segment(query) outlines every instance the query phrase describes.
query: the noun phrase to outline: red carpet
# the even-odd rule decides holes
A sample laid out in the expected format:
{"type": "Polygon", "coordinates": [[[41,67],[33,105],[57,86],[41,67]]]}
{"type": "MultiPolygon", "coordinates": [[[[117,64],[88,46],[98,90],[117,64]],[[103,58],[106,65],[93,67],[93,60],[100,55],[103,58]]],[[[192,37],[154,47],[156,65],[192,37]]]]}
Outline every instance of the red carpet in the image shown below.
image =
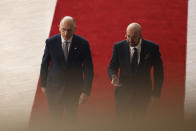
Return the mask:
{"type": "MultiPolygon", "coordinates": [[[[81,0],[83,1],[73,0],[69,1],[63,0],[58,0],[57,3],[52,25],[51,27],[50,36],[58,33],[58,25],[61,18],[66,15],[73,16],[77,23],[77,29],[76,34],[78,34],[89,40],[92,52],[93,58],[95,75],[93,84],[92,93],[87,104],[80,106],[79,111],[80,119],[87,117],[95,119],[100,118],[109,119],[113,119],[114,115],[114,108],[113,89],[110,83],[107,73],[107,68],[112,52],[113,44],[117,41],[124,39],[126,27],[130,22],[137,22],[141,24],[143,28],[143,37],[159,44],[164,64],[165,73],[165,77],[163,91],[159,105],[155,109],[166,112],[170,114],[174,113],[182,117],[183,116],[184,100],[185,78],[186,43],[187,25],[187,0],[106,0],[81,0]]],[[[42,113],[47,112],[47,103],[45,98],[38,86],[32,111],[32,119],[37,115],[35,114],[42,112],[42,113]]]]}

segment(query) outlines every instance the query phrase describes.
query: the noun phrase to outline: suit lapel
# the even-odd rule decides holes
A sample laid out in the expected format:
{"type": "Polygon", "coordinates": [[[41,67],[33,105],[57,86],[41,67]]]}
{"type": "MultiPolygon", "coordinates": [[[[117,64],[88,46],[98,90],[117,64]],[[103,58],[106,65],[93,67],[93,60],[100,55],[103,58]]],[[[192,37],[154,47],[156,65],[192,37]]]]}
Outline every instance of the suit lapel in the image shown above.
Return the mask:
{"type": "Polygon", "coordinates": [[[125,66],[126,65],[130,65],[130,46],[129,45],[126,41],[122,44],[124,45],[120,47],[121,49],[120,48],[121,52],[120,50],[121,54],[122,59],[124,59],[125,66]]]}
{"type": "Polygon", "coordinates": [[[68,63],[71,62],[74,51],[75,48],[77,48],[77,40],[75,35],[73,35],[72,42],[70,46],[68,57],[68,63]]]}
{"type": "Polygon", "coordinates": [[[145,56],[148,51],[148,47],[145,43],[145,41],[146,40],[142,39],[141,48],[140,57],[140,61],[139,65],[143,63],[145,56]]]}
{"type": "Polygon", "coordinates": [[[57,38],[57,42],[58,50],[57,51],[59,52],[61,61],[62,61],[65,66],[66,64],[64,54],[62,47],[61,35],[59,34],[57,38]]]}
{"type": "Polygon", "coordinates": [[[77,40],[75,35],[73,35],[72,41],[69,49],[68,58],[67,62],[65,62],[64,51],[63,53],[62,45],[61,36],[60,34],[57,38],[58,51],[60,54],[61,58],[60,58],[64,65],[67,66],[67,64],[69,64],[71,62],[74,50],[75,47],[76,49],[77,40]]]}

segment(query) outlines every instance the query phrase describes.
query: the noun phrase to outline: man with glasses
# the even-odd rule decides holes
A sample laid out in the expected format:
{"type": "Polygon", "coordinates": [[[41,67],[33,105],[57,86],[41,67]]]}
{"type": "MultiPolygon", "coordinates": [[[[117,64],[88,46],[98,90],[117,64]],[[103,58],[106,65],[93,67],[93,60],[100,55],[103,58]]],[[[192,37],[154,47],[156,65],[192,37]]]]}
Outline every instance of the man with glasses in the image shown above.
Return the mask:
{"type": "Polygon", "coordinates": [[[108,68],[108,72],[111,79],[111,82],[115,88],[115,100],[116,104],[117,118],[123,122],[129,122],[130,120],[138,122],[144,120],[147,107],[150,101],[156,103],[159,98],[161,94],[161,89],[163,81],[164,76],[163,75],[163,66],[161,58],[161,54],[160,54],[158,45],[142,38],[142,27],[137,23],[132,23],[128,25],[126,32],[126,40],[118,42],[114,45],[112,57],[108,68]],[[151,75],[151,70],[153,67],[153,77],[151,75]],[[154,82],[152,85],[152,77],[154,82]],[[118,72],[120,68],[120,74],[118,72]],[[153,84],[153,89],[152,87],[153,84]]]}

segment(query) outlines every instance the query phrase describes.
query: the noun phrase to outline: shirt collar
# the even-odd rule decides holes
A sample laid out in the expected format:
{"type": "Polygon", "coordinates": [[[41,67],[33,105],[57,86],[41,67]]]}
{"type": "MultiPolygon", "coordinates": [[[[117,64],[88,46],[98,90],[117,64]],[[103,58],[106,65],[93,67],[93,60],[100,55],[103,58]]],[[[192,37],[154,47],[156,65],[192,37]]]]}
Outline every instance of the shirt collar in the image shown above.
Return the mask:
{"type": "Polygon", "coordinates": [[[134,47],[130,46],[131,50],[134,48],[140,49],[141,47],[142,40],[141,38],[137,46],[134,47]]]}
{"type": "Polygon", "coordinates": [[[62,43],[68,42],[71,43],[72,42],[73,34],[70,39],[66,40],[64,40],[64,39],[61,34],[61,39],[62,43]]]}

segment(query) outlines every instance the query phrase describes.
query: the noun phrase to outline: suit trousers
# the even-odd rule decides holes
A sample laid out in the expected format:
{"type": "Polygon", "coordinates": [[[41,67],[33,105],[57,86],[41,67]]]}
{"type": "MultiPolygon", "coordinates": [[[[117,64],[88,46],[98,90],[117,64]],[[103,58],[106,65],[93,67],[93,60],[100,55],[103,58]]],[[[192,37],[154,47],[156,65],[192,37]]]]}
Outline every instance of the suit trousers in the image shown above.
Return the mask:
{"type": "Polygon", "coordinates": [[[128,122],[131,121],[136,121],[140,119],[140,120],[145,118],[145,116],[148,104],[149,104],[150,100],[151,93],[145,89],[137,87],[138,86],[134,87],[120,86],[122,87],[115,87],[115,101],[117,117],[118,120],[123,122],[124,121],[128,122]]]}
{"type": "Polygon", "coordinates": [[[61,90],[61,95],[59,92],[58,95],[55,97],[48,97],[48,101],[50,117],[53,124],[62,125],[68,125],[76,123],[77,119],[77,115],[78,103],[81,92],[77,89],[73,89],[69,88],[70,89],[63,88],[63,90],[61,90]]]}

